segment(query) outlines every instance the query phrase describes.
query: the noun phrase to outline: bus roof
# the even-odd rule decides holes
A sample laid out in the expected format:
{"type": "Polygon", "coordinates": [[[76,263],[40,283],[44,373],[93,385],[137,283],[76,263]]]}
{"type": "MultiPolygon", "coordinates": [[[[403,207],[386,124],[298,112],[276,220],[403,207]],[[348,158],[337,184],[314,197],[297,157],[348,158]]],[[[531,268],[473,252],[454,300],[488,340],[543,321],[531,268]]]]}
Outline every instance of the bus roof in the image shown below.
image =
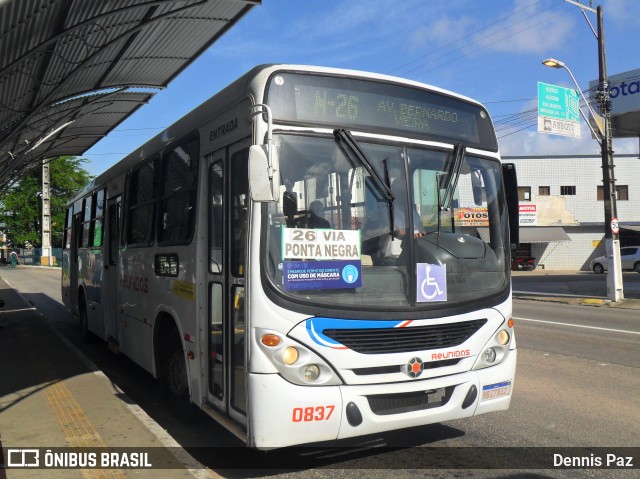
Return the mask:
{"type": "Polygon", "coordinates": [[[252,83],[255,96],[254,101],[259,103],[263,100],[264,88],[269,78],[277,71],[283,71],[305,73],[305,72],[350,77],[389,83],[426,90],[461,100],[484,108],[479,102],[468,97],[431,85],[399,77],[363,71],[330,67],[294,64],[262,64],[253,68],[161,132],[136,149],[95,178],[73,197],[70,203],[80,198],[93,189],[126,172],[142,159],[149,158],[159,152],[170,143],[183,137],[211,119],[208,111],[223,111],[242,100],[252,88],[252,83]]]}

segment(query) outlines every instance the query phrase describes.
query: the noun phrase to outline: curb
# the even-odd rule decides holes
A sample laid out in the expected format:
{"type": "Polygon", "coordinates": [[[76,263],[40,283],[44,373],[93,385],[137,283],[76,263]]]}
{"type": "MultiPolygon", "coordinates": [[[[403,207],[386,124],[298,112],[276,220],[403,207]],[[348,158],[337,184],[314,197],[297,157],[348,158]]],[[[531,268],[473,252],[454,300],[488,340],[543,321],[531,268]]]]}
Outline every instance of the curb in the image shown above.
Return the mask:
{"type": "Polygon", "coordinates": [[[513,298],[521,300],[550,302],[561,303],[571,305],[598,307],[607,307],[617,309],[623,309],[640,310],[640,300],[636,299],[623,300],[617,303],[607,299],[588,297],[564,295],[556,295],[552,294],[546,295],[543,293],[524,293],[513,292],[513,298]]]}

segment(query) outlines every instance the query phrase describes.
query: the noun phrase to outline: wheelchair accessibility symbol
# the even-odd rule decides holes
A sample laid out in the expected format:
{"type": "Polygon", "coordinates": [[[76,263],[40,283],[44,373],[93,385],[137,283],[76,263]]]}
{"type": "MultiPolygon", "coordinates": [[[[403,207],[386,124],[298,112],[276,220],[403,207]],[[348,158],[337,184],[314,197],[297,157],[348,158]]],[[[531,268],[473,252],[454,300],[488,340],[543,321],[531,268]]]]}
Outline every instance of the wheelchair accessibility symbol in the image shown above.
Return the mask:
{"type": "Polygon", "coordinates": [[[417,280],[418,284],[417,293],[417,302],[424,302],[447,301],[446,265],[436,265],[425,263],[417,263],[417,280]]]}

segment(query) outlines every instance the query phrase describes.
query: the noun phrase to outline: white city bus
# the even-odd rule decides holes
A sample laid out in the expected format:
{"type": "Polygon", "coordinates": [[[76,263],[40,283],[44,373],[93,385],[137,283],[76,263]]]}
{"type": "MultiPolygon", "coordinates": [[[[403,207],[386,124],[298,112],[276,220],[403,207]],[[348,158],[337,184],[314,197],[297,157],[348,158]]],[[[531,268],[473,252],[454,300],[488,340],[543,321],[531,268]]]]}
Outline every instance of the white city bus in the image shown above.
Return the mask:
{"type": "Polygon", "coordinates": [[[307,66],[269,65],[255,68],[92,181],[68,203],[61,293],[68,308],[80,318],[83,335],[98,336],[163,382],[178,412],[199,406],[252,447],[268,448],[339,439],[456,419],[509,408],[517,355],[513,328],[510,271],[510,244],[517,241],[517,186],[512,165],[501,165],[495,133],[487,111],[475,101],[421,83],[369,73],[307,66]]]}

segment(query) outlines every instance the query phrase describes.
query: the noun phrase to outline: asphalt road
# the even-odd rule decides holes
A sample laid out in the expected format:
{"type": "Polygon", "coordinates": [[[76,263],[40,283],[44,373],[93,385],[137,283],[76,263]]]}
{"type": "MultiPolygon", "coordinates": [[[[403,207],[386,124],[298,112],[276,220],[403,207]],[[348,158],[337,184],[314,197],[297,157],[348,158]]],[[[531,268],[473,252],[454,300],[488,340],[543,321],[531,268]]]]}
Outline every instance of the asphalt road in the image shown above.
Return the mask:
{"type": "MultiPolygon", "coordinates": [[[[590,272],[567,273],[547,272],[543,270],[538,270],[531,272],[526,271],[513,273],[513,291],[532,292],[552,294],[560,294],[584,296],[603,298],[607,297],[607,274],[597,274],[590,272]]],[[[640,274],[633,272],[623,272],[623,289],[624,297],[628,299],[640,299],[640,274]]]]}
{"type": "MultiPolygon", "coordinates": [[[[457,463],[459,468],[475,453],[474,465],[499,454],[534,454],[570,453],[569,447],[640,447],[640,360],[640,311],[568,305],[535,301],[514,300],[514,308],[519,354],[517,375],[512,403],[509,411],[366,438],[347,444],[352,448],[287,450],[268,455],[248,451],[243,453],[248,468],[255,461],[272,464],[270,469],[227,470],[211,457],[208,447],[226,445],[239,446],[234,452],[242,451],[239,441],[202,413],[194,424],[186,425],[175,420],[162,400],[158,398],[157,389],[149,375],[123,357],[114,357],[103,344],[84,345],[80,342],[75,322],[60,303],[59,271],[45,269],[1,269],[0,275],[51,318],[56,328],[76,345],[137,403],[195,457],[223,477],[293,477],[297,478],[342,477],[422,477],[636,477],[637,470],[576,470],[548,469],[525,472],[521,470],[507,471],[444,469],[424,469],[424,462],[415,459],[430,449],[417,449],[416,446],[446,448],[440,464],[457,463]],[[281,469],[288,460],[297,460],[300,468],[294,471],[281,469]],[[505,449],[481,449],[499,447],[505,449]]],[[[573,281],[590,281],[594,275],[574,275],[573,281]]],[[[544,275],[531,282],[545,288],[544,275]]],[[[640,452],[636,448],[635,462],[640,464],[640,452]]]]}

